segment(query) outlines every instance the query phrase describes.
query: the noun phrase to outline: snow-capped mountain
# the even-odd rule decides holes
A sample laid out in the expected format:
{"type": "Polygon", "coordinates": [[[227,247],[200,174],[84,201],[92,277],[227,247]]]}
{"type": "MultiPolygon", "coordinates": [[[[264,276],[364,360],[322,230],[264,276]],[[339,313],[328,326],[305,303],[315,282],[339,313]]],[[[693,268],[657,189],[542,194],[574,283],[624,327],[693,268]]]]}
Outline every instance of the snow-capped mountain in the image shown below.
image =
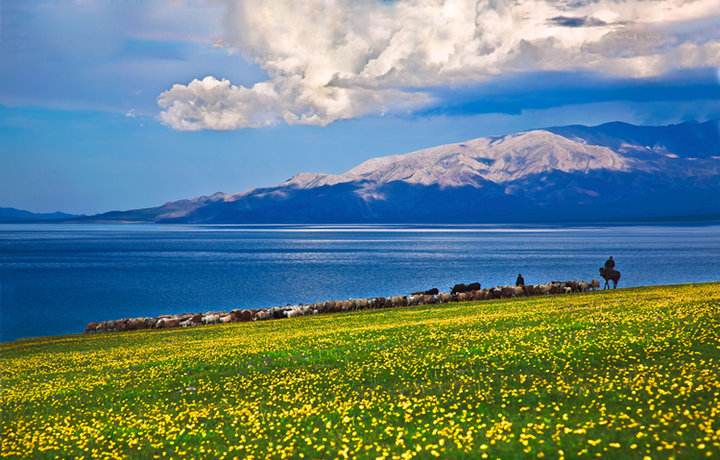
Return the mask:
{"type": "Polygon", "coordinates": [[[210,196],[168,203],[159,207],[133,211],[107,213],[92,218],[98,220],[215,223],[436,222],[480,222],[629,219],[702,216],[720,214],[720,122],[712,121],[656,127],[643,127],[620,123],[611,123],[594,127],[571,126],[529,131],[498,137],[484,137],[403,154],[372,158],[341,174],[301,173],[275,186],[231,195],[219,193],[210,196]]]}
{"type": "Polygon", "coordinates": [[[380,157],[368,160],[340,175],[301,173],[286,181],[282,185],[309,188],[352,182],[369,181],[379,185],[401,180],[410,184],[435,185],[442,187],[481,186],[486,181],[497,183],[510,182],[528,176],[552,171],[573,172],[586,172],[598,169],[621,171],[630,170],[632,161],[604,146],[590,145],[579,139],[570,139],[542,129],[495,138],[480,138],[458,143],[439,146],[405,154],[380,157]]]}

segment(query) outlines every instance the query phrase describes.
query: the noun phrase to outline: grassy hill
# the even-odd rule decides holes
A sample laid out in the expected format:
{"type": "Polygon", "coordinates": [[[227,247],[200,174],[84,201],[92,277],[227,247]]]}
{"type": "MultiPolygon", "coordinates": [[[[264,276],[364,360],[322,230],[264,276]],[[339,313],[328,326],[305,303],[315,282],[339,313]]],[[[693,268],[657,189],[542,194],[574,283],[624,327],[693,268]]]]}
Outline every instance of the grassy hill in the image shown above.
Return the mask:
{"type": "Polygon", "coordinates": [[[404,308],[184,329],[58,337],[8,343],[0,345],[0,455],[24,457],[124,457],[299,458],[338,457],[389,458],[592,458],[600,455],[613,458],[717,458],[720,454],[720,283],[646,288],[539,298],[404,308]]]}

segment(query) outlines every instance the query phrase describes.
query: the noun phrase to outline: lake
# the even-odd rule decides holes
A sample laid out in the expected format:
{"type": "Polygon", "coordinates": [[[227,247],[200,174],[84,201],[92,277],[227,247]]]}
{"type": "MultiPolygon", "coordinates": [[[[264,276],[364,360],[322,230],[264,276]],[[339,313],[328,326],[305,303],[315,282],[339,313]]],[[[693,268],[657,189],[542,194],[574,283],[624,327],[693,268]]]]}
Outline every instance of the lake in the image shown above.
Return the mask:
{"type": "Polygon", "coordinates": [[[400,294],[435,287],[446,290],[455,283],[480,281],[484,287],[512,283],[520,272],[528,284],[560,279],[597,279],[597,268],[612,254],[622,275],[621,286],[631,286],[720,280],[720,225],[542,227],[485,225],[467,226],[410,226],[332,225],[239,226],[0,224],[0,338],[4,341],[25,337],[81,332],[88,321],[218,309],[247,308],[334,299],[400,294]]]}

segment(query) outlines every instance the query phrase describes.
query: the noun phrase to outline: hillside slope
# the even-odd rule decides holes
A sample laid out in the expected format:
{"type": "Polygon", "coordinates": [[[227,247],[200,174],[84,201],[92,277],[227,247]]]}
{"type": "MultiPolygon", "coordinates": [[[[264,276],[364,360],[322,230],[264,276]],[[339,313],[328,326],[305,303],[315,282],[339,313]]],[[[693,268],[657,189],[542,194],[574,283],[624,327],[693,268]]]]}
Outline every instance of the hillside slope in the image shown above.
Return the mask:
{"type": "Polygon", "coordinates": [[[707,284],[642,288],[531,299],[402,308],[198,328],[37,339],[0,345],[1,384],[0,456],[34,457],[74,456],[219,458],[223,454],[240,457],[369,458],[387,457],[454,458],[596,457],[626,458],[661,457],[695,458],[720,456],[720,284],[707,284]]]}

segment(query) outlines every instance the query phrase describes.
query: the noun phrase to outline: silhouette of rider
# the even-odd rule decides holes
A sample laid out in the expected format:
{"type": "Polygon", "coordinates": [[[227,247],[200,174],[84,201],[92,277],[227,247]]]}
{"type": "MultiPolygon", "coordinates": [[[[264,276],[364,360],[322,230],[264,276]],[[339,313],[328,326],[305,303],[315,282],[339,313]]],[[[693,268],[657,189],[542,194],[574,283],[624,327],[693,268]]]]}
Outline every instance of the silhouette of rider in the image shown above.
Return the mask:
{"type": "Polygon", "coordinates": [[[615,262],[612,255],[607,260],[604,265],[605,270],[609,272],[613,271],[615,268],[615,262]]]}
{"type": "Polygon", "coordinates": [[[518,274],[515,285],[518,286],[524,286],[525,284],[524,278],[523,278],[522,274],[518,274]]]}

